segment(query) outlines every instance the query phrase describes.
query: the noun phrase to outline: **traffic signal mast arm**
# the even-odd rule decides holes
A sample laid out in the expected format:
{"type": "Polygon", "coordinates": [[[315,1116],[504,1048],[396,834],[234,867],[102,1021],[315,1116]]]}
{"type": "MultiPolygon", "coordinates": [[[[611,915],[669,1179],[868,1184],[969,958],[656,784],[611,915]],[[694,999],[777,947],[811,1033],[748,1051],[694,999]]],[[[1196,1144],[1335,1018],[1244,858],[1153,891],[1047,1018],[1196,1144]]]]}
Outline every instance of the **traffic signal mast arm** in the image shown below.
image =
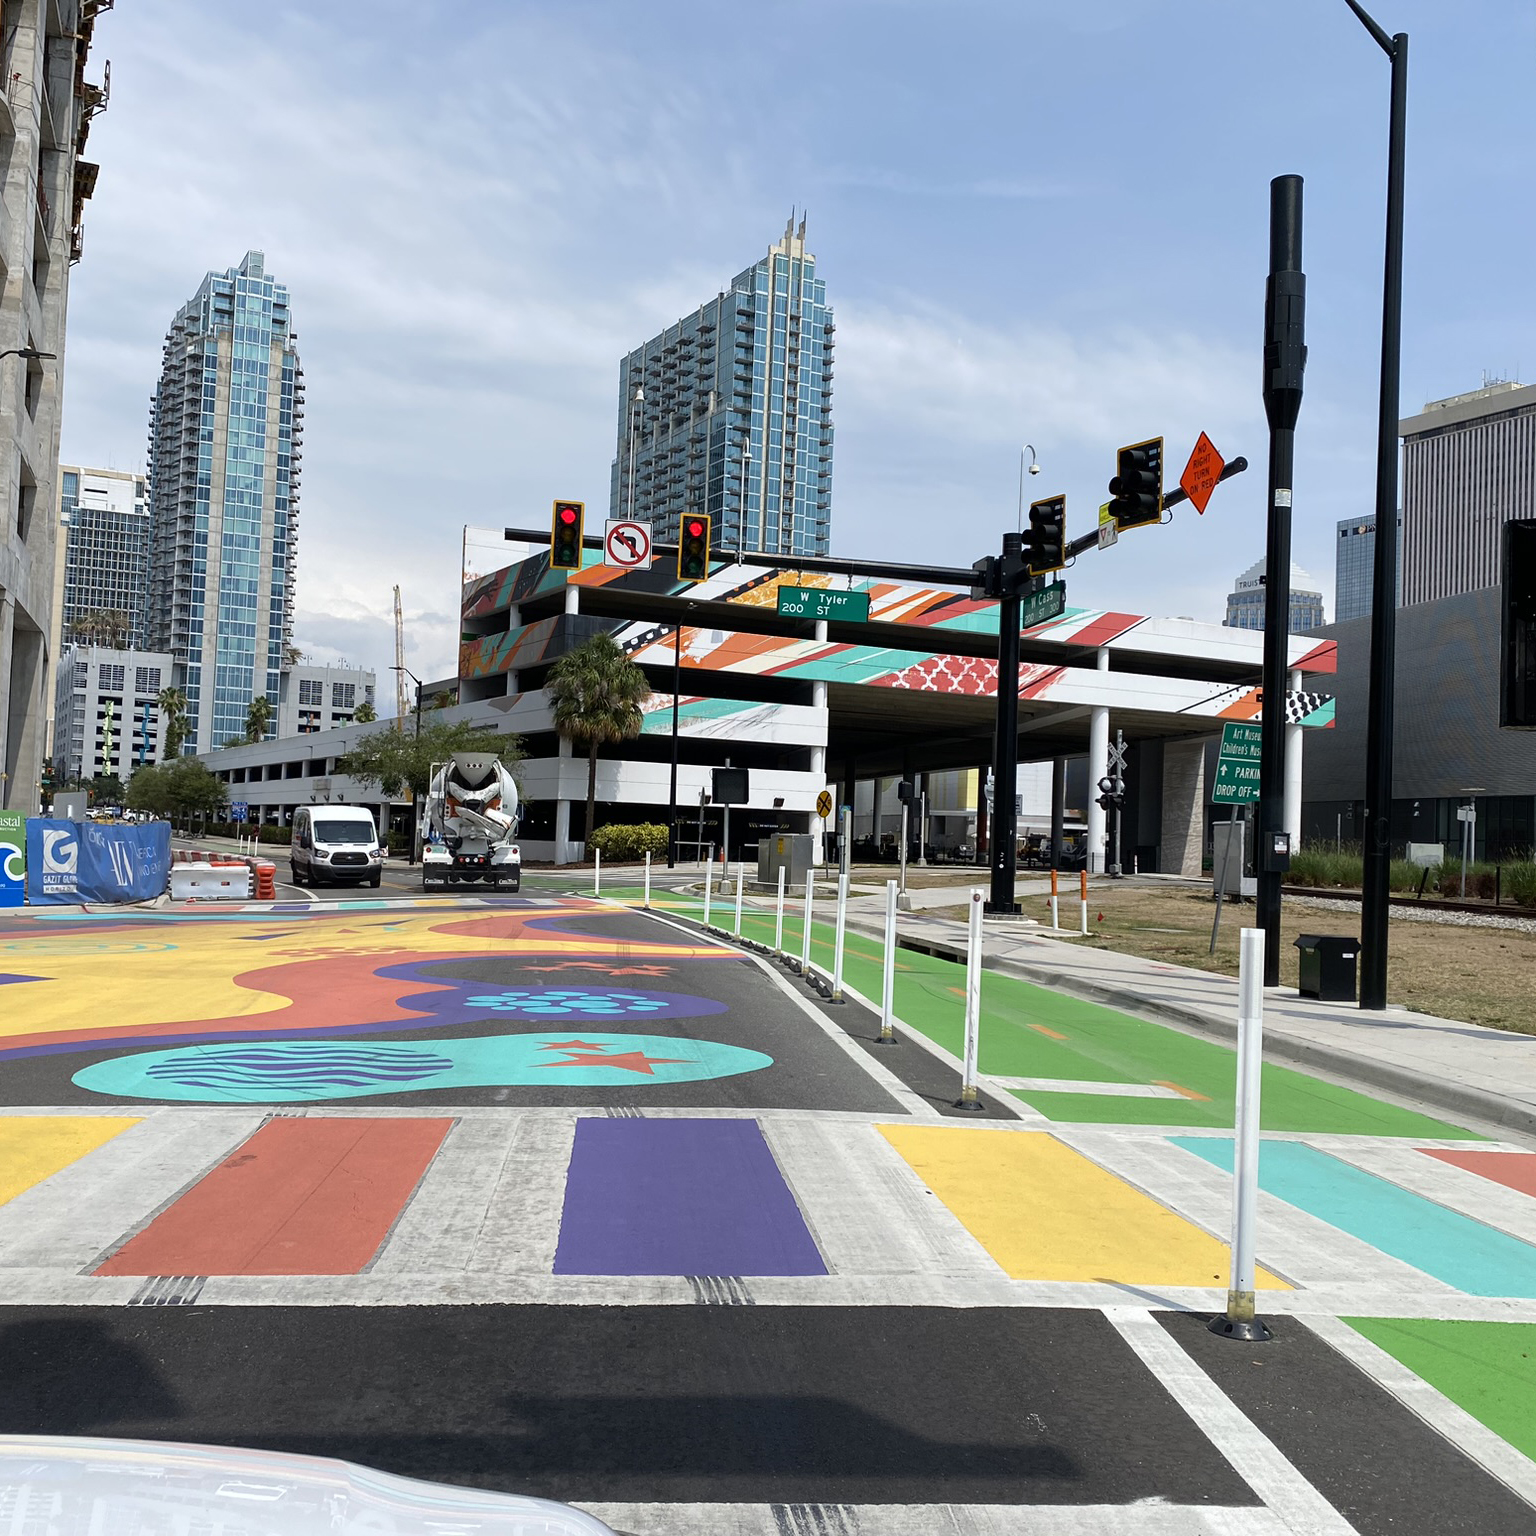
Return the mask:
{"type": "MultiPolygon", "coordinates": [[[[1066,547],[1066,557],[1070,560],[1098,545],[1098,534],[1096,530],[1070,541],[1066,547]]],[[[1226,464],[1217,478],[1218,483],[1244,471],[1249,467],[1247,459],[1240,456],[1226,464]]],[[[1189,499],[1187,493],[1181,488],[1176,488],[1162,498],[1161,507],[1165,510],[1189,499]]]]}

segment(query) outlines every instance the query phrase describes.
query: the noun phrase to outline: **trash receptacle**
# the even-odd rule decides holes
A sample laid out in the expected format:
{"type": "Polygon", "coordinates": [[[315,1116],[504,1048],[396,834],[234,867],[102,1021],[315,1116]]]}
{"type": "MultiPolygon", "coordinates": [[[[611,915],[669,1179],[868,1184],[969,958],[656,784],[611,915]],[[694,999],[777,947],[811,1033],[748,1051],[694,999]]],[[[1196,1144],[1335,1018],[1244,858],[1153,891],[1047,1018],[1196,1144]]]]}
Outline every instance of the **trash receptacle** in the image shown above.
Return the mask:
{"type": "Polygon", "coordinates": [[[1299,993],[1321,1001],[1352,1002],[1356,1000],[1356,964],[1360,942],[1356,937],[1347,935],[1301,934],[1294,942],[1299,952],[1299,993]]]}

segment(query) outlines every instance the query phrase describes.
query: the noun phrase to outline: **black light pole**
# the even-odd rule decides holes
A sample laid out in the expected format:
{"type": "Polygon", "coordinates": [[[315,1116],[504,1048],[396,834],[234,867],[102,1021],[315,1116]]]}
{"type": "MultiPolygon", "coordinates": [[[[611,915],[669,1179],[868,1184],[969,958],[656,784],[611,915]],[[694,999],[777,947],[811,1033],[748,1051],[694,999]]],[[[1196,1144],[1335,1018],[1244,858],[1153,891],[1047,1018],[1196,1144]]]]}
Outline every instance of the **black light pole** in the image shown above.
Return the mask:
{"type": "Polygon", "coordinates": [[[1270,267],[1266,296],[1263,395],[1270,431],[1261,758],[1257,888],[1258,926],[1265,931],[1264,986],[1279,985],[1282,867],[1273,852],[1284,830],[1285,742],[1294,451],[1295,426],[1301,405],[1306,350],[1304,342],[1305,278],[1302,268],[1302,177],[1287,174],[1271,180],[1270,267]]]}
{"type": "MultiPolygon", "coordinates": [[[[674,630],[674,664],[672,698],[671,756],[667,864],[669,870],[676,868],[677,830],[677,790],[679,747],[679,708],[681,636],[683,626],[681,617],[674,630]]],[[[684,606],[684,615],[695,605],[691,602],[684,606]]]]}
{"type": "Polygon", "coordinates": [[[1002,585],[998,602],[999,648],[992,818],[989,833],[992,840],[990,898],[983,909],[988,913],[1014,915],[1020,911],[1015,896],[1017,865],[1017,812],[1016,795],[1018,743],[1018,677],[1020,650],[1022,535],[1015,532],[1003,534],[1002,585]]]}
{"type": "MultiPolygon", "coordinates": [[[[415,721],[415,739],[419,742],[421,725],[422,691],[422,682],[410,669],[402,665],[395,665],[390,670],[402,672],[414,682],[416,690],[415,721]]],[[[417,863],[420,859],[419,843],[421,822],[421,808],[418,800],[413,805],[413,827],[411,863],[417,863]]]]}
{"type": "Polygon", "coordinates": [[[1404,32],[1389,37],[1355,0],[1345,0],[1391,62],[1390,114],[1375,512],[1375,535],[1366,759],[1364,847],[1362,893],[1360,1008],[1384,1010],[1387,999],[1388,942],[1395,677],[1395,629],[1398,559],[1398,477],[1404,175],[1408,37],[1404,32]]]}

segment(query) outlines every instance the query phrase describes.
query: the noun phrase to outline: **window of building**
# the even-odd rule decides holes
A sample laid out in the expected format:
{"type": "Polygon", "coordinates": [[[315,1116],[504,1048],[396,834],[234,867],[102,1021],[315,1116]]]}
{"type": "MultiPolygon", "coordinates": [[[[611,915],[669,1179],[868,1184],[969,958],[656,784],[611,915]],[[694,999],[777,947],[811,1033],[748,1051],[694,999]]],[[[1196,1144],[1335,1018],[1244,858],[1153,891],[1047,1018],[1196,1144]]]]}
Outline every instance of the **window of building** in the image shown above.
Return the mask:
{"type": "Polygon", "coordinates": [[[321,680],[304,679],[299,682],[298,702],[301,707],[306,706],[314,707],[323,705],[323,695],[324,685],[321,680]]]}
{"type": "Polygon", "coordinates": [[[99,691],[106,693],[122,693],[125,672],[123,666],[119,665],[102,664],[99,669],[99,691]]]}
{"type": "Polygon", "coordinates": [[[161,668],[137,667],[135,671],[135,691],[140,694],[158,694],[161,687],[161,668]]]}
{"type": "Polygon", "coordinates": [[[332,683],[332,708],[337,709],[344,709],[349,710],[355,708],[356,684],[352,683],[332,683]]]}

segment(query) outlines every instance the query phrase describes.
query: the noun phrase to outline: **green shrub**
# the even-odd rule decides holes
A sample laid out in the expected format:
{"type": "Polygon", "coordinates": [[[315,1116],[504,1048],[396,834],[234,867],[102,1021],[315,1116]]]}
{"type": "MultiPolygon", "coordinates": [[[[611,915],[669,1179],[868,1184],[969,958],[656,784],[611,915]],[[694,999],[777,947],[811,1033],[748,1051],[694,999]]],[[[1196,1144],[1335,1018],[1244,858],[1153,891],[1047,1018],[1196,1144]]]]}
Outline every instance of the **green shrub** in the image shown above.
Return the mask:
{"type": "Polygon", "coordinates": [[[618,862],[642,860],[647,852],[655,856],[665,854],[668,841],[668,828],[655,824],[641,824],[627,825],[611,824],[597,829],[588,840],[589,848],[600,852],[606,860],[618,862]]]}
{"type": "Polygon", "coordinates": [[[1503,867],[1503,893],[1505,898],[1523,906],[1536,906],[1536,862],[1520,861],[1503,867]]]}
{"type": "Polygon", "coordinates": [[[1358,850],[1345,850],[1341,852],[1326,844],[1312,843],[1293,853],[1288,883],[1316,888],[1340,887],[1359,888],[1362,878],[1362,859],[1358,850]]]}

